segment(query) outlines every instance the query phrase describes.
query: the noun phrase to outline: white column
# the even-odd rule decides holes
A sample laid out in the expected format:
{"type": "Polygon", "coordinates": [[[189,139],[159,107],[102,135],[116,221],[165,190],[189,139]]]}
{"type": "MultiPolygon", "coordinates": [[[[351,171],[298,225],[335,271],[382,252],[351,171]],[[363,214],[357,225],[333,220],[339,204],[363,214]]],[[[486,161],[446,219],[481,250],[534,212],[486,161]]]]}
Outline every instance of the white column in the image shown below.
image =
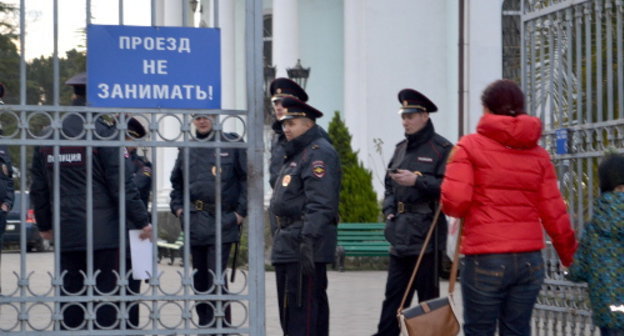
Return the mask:
{"type": "Polygon", "coordinates": [[[464,134],[474,133],[482,112],[480,97],[483,90],[487,85],[495,80],[502,78],[502,0],[496,1],[466,1],[467,11],[468,46],[466,51],[468,55],[465,67],[467,79],[468,102],[465,102],[469,109],[465,121],[468,128],[464,134]]]}
{"type": "Polygon", "coordinates": [[[299,56],[299,23],[298,0],[273,0],[273,63],[277,68],[276,77],[287,77],[286,68],[290,68],[295,65],[299,56]]]}
{"type": "Polygon", "coordinates": [[[367,68],[366,35],[366,17],[365,13],[366,1],[358,0],[345,0],[344,5],[344,108],[343,117],[350,130],[353,130],[352,145],[353,149],[360,151],[360,159],[366,162],[368,161],[368,147],[366,142],[369,140],[367,122],[368,118],[362,117],[362,113],[367,111],[366,106],[367,100],[362,98],[367,96],[367,76],[368,72],[367,68]]]}
{"type": "MultiPolygon", "coordinates": [[[[237,81],[238,75],[236,69],[237,58],[236,49],[236,33],[237,29],[236,20],[236,11],[235,2],[228,0],[217,0],[217,7],[214,0],[202,0],[203,11],[200,17],[200,26],[205,27],[215,27],[220,29],[221,35],[221,95],[222,109],[239,109],[243,108],[237,98],[237,81]],[[218,7],[218,13],[215,21],[215,12],[218,7]]],[[[228,132],[236,132],[240,134],[244,131],[242,123],[233,118],[229,118],[225,123],[224,130],[228,132]]]]}
{"type": "MultiPolygon", "coordinates": [[[[159,209],[164,211],[169,208],[171,185],[169,178],[177,156],[178,148],[159,148],[157,151],[157,161],[155,164],[157,171],[155,178],[158,190],[158,194],[154,196],[159,209]]],[[[156,4],[157,15],[156,16],[157,21],[156,26],[182,26],[183,22],[182,15],[182,10],[183,0],[158,0],[156,4]]],[[[163,137],[170,139],[176,137],[181,131],[181,125],[170,117],[165,117],[159,124],[159,129],[163,137]]]]}
{"type": "Polygon", "coordinates": [[[235,60],[235,14],[234,1],[228,0],[219,0],[219,27],[221,30],[221,65],[222,77],[221,81],[222,91],[222,109],[231,109],[236,108],[235,95],[236,97],[236,88],[235,81],[236,77],[235,60]]]}

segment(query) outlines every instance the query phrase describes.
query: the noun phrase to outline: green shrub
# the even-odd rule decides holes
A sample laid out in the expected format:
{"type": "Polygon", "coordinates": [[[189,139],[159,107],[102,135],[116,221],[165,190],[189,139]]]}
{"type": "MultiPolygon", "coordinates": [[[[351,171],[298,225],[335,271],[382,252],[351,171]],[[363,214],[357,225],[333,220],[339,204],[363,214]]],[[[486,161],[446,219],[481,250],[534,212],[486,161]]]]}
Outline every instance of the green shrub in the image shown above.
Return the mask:
{"type": "Polygon", "coordinates": [[[372,173],[363,166],[362,162],[357,159],[357,152],[354,152],[351,146],[351,136],[338,111],[335,114],[329,125],[328,134],[341,160],[342,178],[339,206],[340,222],[377,222],[379,213],[379,206],[377,200],[377,196],[372,185],[372,173]]]}

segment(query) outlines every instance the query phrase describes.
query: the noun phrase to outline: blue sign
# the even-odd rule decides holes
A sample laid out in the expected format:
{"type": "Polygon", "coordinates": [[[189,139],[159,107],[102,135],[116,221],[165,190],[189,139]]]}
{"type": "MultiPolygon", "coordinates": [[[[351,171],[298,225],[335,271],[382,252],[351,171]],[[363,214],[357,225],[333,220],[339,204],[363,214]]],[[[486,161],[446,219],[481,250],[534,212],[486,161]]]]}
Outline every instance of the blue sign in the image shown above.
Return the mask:
{"type": "Polygon", "coordinates": [[[556,154],[568,154],[568,129],[564,128],[562,129],[558,129],[555,131],[556,139],[556,154]]]}
{"type": "Polygon", "coordinates": [[[87,31],[87,101],[90,106],[111,107],[168,108],[221,109],[221,99],[220,29],[210,28],[160,27],[120,26],[115,25],[89,25],[87,31]]]}

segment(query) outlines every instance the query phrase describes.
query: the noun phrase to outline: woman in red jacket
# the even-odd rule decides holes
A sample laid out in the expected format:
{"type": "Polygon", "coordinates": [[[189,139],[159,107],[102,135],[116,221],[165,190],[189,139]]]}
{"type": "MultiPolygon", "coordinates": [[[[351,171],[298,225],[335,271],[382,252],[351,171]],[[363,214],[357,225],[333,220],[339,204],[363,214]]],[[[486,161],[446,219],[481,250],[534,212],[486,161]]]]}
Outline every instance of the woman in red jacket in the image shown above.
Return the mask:
{"type": "Polygon", "coordinates": [[[540,119],[525,114],[524,94],[513,81],[499,80],[487,86],[481,97],[484,113],[477,127],[477,133],[464,136],[451,153],[442,185],[442,203],[445,214],[464,219],[461,253],[465,255],[461,278],[465,335],[494,335],[498,326],[500,335],[530,335],[531,314],[545,276],[544,263],[540,251],[544,246],[543,227],[550,237],[563,265],[570,266],[577,244],[563,200],[557,185],[555,170],[548,153],[537,144],[542,132],[540,119]]]}

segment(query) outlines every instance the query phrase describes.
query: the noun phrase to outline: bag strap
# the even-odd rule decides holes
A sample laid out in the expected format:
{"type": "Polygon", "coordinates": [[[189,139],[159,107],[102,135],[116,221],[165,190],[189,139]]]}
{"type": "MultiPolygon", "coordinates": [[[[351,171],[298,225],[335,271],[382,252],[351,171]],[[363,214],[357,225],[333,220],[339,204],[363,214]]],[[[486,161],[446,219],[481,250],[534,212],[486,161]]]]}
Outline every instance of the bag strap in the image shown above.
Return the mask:
{"type": "Polygon", "coordinates": [[[462,237],[462,231],[464,222],[464,218],[460,219],[460,220],[455,247],[455,250],[451,270],[449,282],[449,294],[452,294],[454,292],[455,282],[456,284],[459,262],[459,254],[460,244],[462,237]]]}
{"type": "MultiPolygon", "coordinates": [[[[431,238],[438,221],[441,211],[442,204],[440,203],[437,208],[431,225],[424,242],[419,255],[406,289],[405,290],[402,300],[397,311],[397,315],[400,314],[408,297],[409,291],[413,284],[416,275],[425,253],[428,244],[431,238]]],[[[451,274],[449,286],[449,293],[453,292],[457,276],[459,248],[461,237],[461,229],[463,225],[463,219],[460,223],[457,242],[451,270],[451,274]]]]}
{"type": "Polygon", "coordinates": [[[405,290],[404,295],[398,308],[397,315],[401,313],[408,296],[409,290],[412,286],[416,275],[423,258],[425,251],[430,240],[434,230],[438,222],[439,217],[441,212],[441,203],[437,208],[431,225],[424,242],[419,255],[411,276],[406,289],[405,290]]]}

